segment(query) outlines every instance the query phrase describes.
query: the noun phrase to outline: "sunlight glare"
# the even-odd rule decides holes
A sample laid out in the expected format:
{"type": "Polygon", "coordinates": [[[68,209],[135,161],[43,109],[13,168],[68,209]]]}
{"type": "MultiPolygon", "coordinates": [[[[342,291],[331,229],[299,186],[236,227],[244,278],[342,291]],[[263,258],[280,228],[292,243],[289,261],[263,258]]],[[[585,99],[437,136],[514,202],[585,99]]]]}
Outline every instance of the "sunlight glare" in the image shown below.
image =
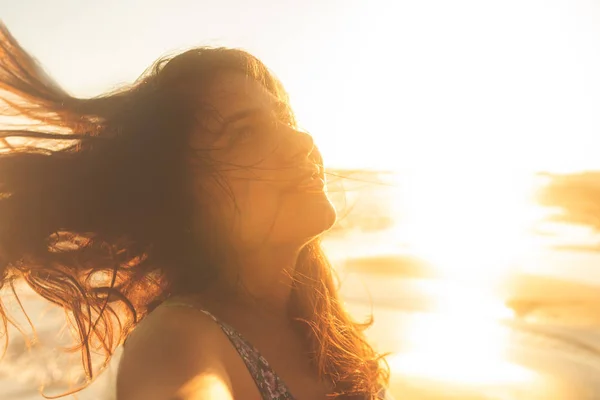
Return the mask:
{"type": "Polygon", "coordinates": [[[441,294],[438,312],[431,314],[420,314],[409,327],[406,338],[408,351],[395,356],[390,360],[391,368],[407,376],[424,378],[456,384],[480,385],[523,384],[531,383],[537,375],[527,369],[508,362],[505,357],[509,341],[508,330],[499,324],[499,319],[510,315],[510,311],[489,296],[474,297],[472,293],[452,291],[441,294]]]}
{"type": "Polygon", "coordinates": [[[485,171],[483,167],[476,171],[456,169],[417,171],[399,177],[399,189],[395,205],[398,209],[398,235],[402,235],[416,254],[428,261],[444,275],[457,279],[493,282],[509,273],[521,255],[534,249],[536,243],[530,232],[533,223],[539,219],[540,211],[531,201],[533,183],[530,175],[522,174],[514,176],[505,172],[485,171]]]}
{"type": "Polygon", "coordinates": [[[402,375],[445,383],[472,386],[519,385],[532,385],[537,379],[538,375],[532,371],[509,362],[507,357],[510,340],[510,330],[502,325],[500,321],[512,318],[514,313],[484,285],[475,284],[471,285],[451,280],[443,280],[422,287],[436,303],[432,313],[418,313],[407,327],[403,342],[407,350],[395,355],[389,360],[391,368],[402,375]]]}

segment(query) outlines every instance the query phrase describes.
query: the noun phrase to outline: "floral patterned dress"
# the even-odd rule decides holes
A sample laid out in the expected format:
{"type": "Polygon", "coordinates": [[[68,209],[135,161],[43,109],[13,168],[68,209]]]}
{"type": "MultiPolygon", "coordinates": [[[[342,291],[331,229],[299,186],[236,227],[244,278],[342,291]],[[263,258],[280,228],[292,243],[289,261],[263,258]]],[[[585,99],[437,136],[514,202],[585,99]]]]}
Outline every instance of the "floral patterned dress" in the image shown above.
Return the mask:
{"type": "MultiPolygon", "coordinates": [[[[248,342],[245,338],[230,326],[223,322],[207,311],[199,309],[190,304],[168,300],[162,305],[171,306],[185,306],[195,308],[207,315],[217,323],[236,349],[244,362],[256,384],[263,400],[294,400],[294,398],[281,378],[276,374],[267,361],[252,344],[248,342]]],[[[383,389],[378,396],[381,400],[393,400],[383,389]]]]}

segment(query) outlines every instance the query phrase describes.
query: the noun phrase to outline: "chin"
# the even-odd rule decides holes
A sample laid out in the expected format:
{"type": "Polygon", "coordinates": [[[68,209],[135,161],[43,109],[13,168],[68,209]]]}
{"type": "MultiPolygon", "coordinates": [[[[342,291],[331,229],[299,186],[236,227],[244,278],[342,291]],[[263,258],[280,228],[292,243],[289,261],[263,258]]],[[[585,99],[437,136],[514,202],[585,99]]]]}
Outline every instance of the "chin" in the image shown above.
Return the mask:
{"type": "Polygon", "coordinates": [[[327,206],[323,216],[323,229],[321,233],[322,233],[328,230],[333,227],[337,220],[337,214],[335,209],[331,202],[327,199],[327,206]]]}
{"type": "Polygon", "coordinates": [[[273,229],[275,240],[280,243],[297,244],[304,245],[311,240],[327,231],[335,224],[337,217],[335,209],[324,191],[323,193],[312,193],[308,195],[294,196],[286,205],[285,210],[278,220],[277,226],[273,229]]]}
{"type": "Polygon", "coordinates": [[[332,204],[326,196],[323,196],[323,198],[312,202],[305,207],[302,213],[298,213],[298,221],[299,231],[305,233],[304,237],[309,238],[313,238],[329,230],[335,223],[337,219],[337,215],[335,209],[332,204]]]}

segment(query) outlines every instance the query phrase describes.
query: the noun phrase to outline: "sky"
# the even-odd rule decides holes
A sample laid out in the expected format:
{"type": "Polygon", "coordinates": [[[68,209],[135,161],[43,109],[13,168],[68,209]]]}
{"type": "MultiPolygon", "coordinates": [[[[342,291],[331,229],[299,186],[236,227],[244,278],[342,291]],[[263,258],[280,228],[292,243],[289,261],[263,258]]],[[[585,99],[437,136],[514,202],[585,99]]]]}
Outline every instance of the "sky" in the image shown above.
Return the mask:
{"type": "Polygon", "coordinates": [[[160,55],[199,45],[221,45],[244,48],[258,56],[274,71],[288,89],[301,125],[313,134],[329,166],[437,173],[488,173],[600,169],[600,1],[583,0],[295,0],[216,0],[115,0],[95,1],[73,0],[0,0],[0,17],[18,39],[62,86],[77,96],[92,96],[134,79],[160,55]]]}

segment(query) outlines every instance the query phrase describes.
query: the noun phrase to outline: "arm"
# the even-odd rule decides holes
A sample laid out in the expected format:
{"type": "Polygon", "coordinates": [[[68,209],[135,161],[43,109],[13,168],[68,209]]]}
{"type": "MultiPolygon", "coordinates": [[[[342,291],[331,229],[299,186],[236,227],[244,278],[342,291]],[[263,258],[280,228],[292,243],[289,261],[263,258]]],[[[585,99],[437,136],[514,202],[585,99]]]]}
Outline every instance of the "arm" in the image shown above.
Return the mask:
{"type": "Polygon", "coordinates": [[[216,398],[226,400],[233,399],[230,381],[220,354],[222,339],[215,324],[206,317],[190,310],[175,308],[163,309],[159,308],[145,319],[130,336],[121,359],[117,376],[117,400],[204,400],[216,398]]]}

